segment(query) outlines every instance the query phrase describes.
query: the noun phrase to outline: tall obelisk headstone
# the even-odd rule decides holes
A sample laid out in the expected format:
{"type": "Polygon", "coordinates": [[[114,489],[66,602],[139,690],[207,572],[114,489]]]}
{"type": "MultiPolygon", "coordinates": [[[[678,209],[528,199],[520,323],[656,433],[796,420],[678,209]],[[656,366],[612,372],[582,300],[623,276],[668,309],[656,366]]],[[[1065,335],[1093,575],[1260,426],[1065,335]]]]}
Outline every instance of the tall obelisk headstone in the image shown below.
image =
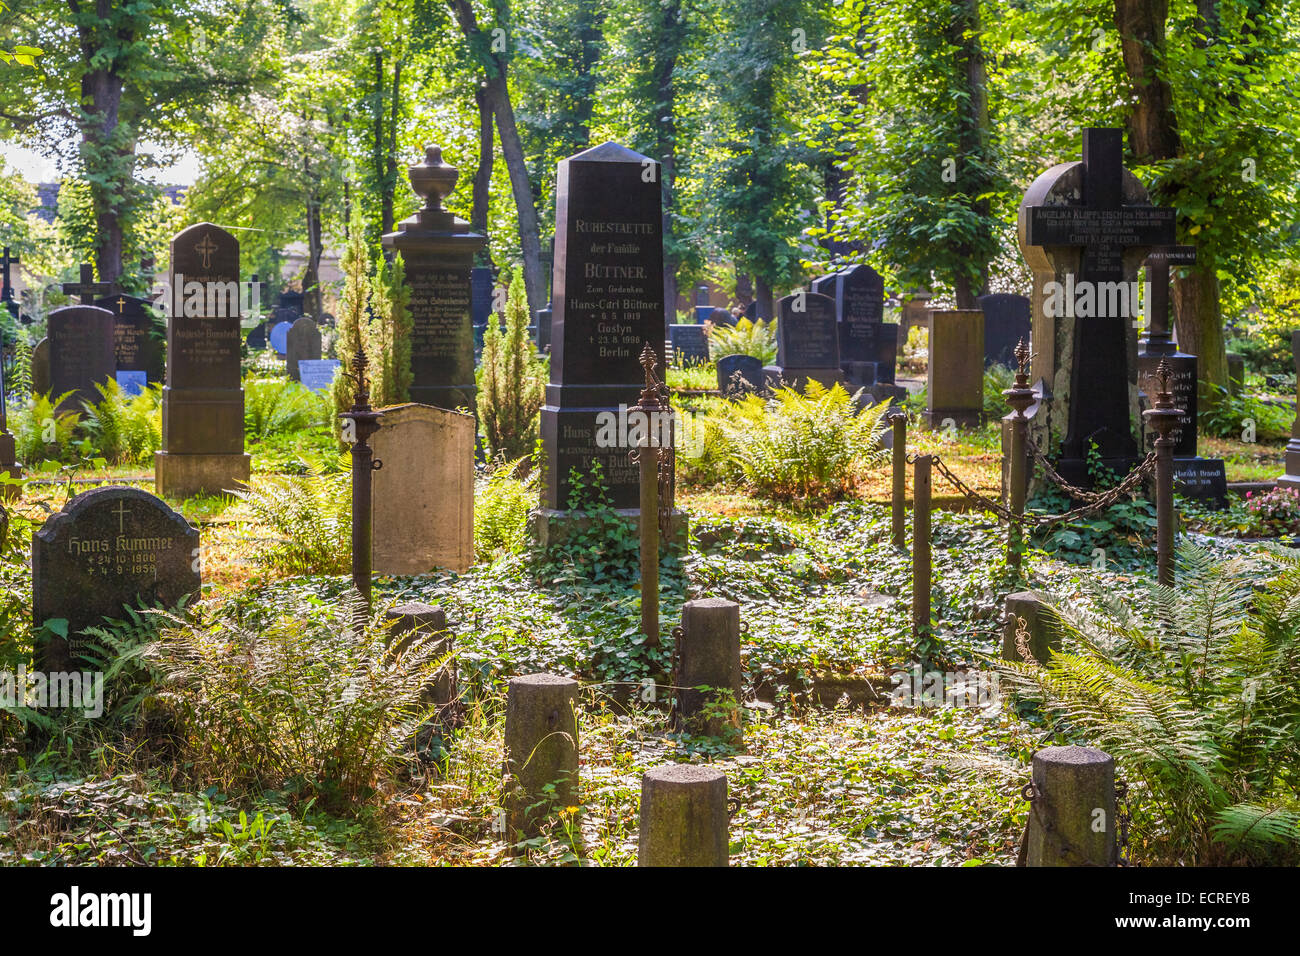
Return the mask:
{"type": "Polygon", "coordinates": [[[1034,354],[1031,376],[1042,384],[1043,406],[1031,422],[1032,437],[1039,447],[1047,450],[1052,432],[1064,433],[1056,470],[1074,484],[1090,484],[1087,463],[1088,448],[1095,443],[1106,466],[1124,475],[1139,458],[1134,426],[1138,416],[1137,342],[1133,319],[1138,313],[1136,273],[1150,247],[1174,242],[1176,210],[1150,206],[1147,190],[1122,164],[1122,131],[1118,129],[1084,129],[1082,162],[1059,163],[1038,177],[1028,189],[1019,208],[1019,240],[1023,256],[1034,273],[1032,308],[1034,354]]]}
{"type": "Polygon", "coordinates": [[[470,231],[469,224],[442,208],[442,202],[455,188],[459,173],[456,167],[444,163],[439,147],[427,147],[424,163],[408,168],[412,189],[426,202],[423,208],[381,239],[385,248],[403,255],[406,281],[411,292],[410,309],[412,318],[411,351],[412,383],[409,393],[411,401],[450,410],[475,407],[474,336],[471,318],[471,273],[475,256],[487,242],[483,236],[470,231]]]}
{"type": "Polygon", "coordinates": [[[560,161],[558,169],[550,380],[540,418],[544,457],[542,511],[565,511],[569,502],[571,468],[589,476],[594,462],[600,462],[611,503],[618,509],[638,508],[638,467],[629,459],[630,448],[597,441],[597,415],[636,405],[645,380],[638,356],[647,342],[656,351],[660,369],[664,367],[665,330],[660,163],[610,141],[560,161]]]}
{"type": "Polygon", "coordinates": [[[250,478],[250,456],[244,453],[244,400],[240,364],[242,337],[240,325],[239,246],[234,236],[215,224],[203,222],[177,233],[171,244],[166,378],[162,407],[162,450],[155,453],[155,488],[159,495],[176,499],[231,490],[250,478]]]}

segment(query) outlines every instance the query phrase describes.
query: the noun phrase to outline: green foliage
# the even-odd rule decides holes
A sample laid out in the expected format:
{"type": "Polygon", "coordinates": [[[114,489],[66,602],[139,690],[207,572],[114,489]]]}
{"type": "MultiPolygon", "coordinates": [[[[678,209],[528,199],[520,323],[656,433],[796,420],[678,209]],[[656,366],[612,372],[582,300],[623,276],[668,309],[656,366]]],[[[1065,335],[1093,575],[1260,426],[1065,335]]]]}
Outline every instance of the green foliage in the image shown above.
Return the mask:
{"type": "Polygon", "coordinates": [[[774,364],[777,356],[776,320],[766,321],[759,319],[755,321],[742,317],[737,322],[735,326],[713,325],[707,329],[710,357],[714,361],[728,355],[749,355],[759,359],[765,365],[774,364]]]}
{"type": "Polygon", "coordinates": [[[1198,424],[1201,431],[1214,437],[1241,439],[1249,421],[1254,423],[1256,440],[1275,440],[1288,438],[1296,412],[1289,406],[1267,403],[1244,391],[1235,395],[1223,387],[1208,385],[1216,396],[1214,403],[1198,409],[1198,424]]]}
{"type": "Polygon", "coordinates": [[[829,389],[812,380],[802,393],[787,387],[777,388],[770,400],[751,394],[730,406],[723,426],[730,440],[730,456],[749,488],[774,500],[823,503],[849,494],[863,471],[885,460],[886,453],[879,443],[886,426],[883,415],[888,405],[881,403],[859,410],[853,397],[838,384],[829,389]]]}
{"type": "Polygon", "coordinates": [[[287,379],[268,379],[249,376],[244,379],[245,403],[245,435],[250,440],[263,441],[274,436],[326,425],[330,414],[330,407],[326,400],[301,384],[287,379]]]}
{"type": "Polygon", "coordinates": [[[534,470],[524,478],[520,476],[524,460],[518,459],[497,465],[487,477],[476,482],[474,509],[474,547],[476,560],[489,561],[508,555],[523,554],[527,540],[527,524],[529,512],[537,506],[537,483],[540,472],[534,470]]]}
{"type": "Polygon", "coordinates": [[[366,349],[365,336],[368,327],[367,310],[371,296],[371,286],[368,271],[368,262],[362,239],[362,231],[357,222],[346,245],[340,266],[345,279],[337,324],[338,332],[336,350],[341,366],[331,385],[331,393],[334,413],[331,420],[336,435],[341,436],[341,423],[338,416],[352,407],[355,402],[357,382],[353,376],[353,360],[366,349]]]}
{"type": "Polygon", "coordinates": [[[528,308],[523,278],[517,275],[510,287],[506,310],[506,328],[503,334],[495,317],[487,324],[481,361],[477,374],[477,400],[478,412],[489,451],[493,456],[517,460],[532,450],[536,437],[536,422],[544,397],[547,363],[537,357],[528,330],[528,308]]]}
{"type": "Polygon", "coordinates": [[[8,426],[15,438],[17,459],[26,465],[35,465],[45,461],[70,461],[74,454],[74,440],[80,416],[74,411],[55,412],[55,408],[67,394],[53,398],[47,395],[33,395],[25,403],[9,407],[8,426]]]}
{"type": "Polygon", "coordinates": [[[1086,739],[1116,758],[1118,774],[1129,782],[1133,825],[1129,846],[1140,862],[1189,864],[1294,863],[1300,858],[1300,831],[1294,825],[1300,732],[1300,561],[1290,549],[1273,548],[1223,560],[1192,546],[1181,547],[1178,590],[1152,585],[1141,599],[1084,580],[1092,599],[1090,610],[1061,605],[1063,646],[1047,663],[1011,665],[1009,672],[1023,693],[1040,702],[1066,736],[1086,739]],[[1255,587],[1265,573],[1265,587],[1255,587]]]}
{"type": "Polygon", "coordinates": [[[174,709],[181,749],[196,776],[227,791],[254,794],[267,789],[291,790],[300,800],[315,800],[328,809],[354,808],[370,800],[406,761],[416,730],[429,714],[421,694],[443,659],[435,642],[415,641],[395,653],[390,652],[384,606],[377,606],[360,627],[354,621],[365,609],[350,601],[336,606],[305,600],[279,609],[253,624],[214,616],[199,623],[175,622],[154,646],[152,661],[166,676],[160,698],[174,709]]]}
{"type": "Polygon", "coordinates": [[[1260,494],[1248,492],[1246,498],[1246,508],[1254,526],[1260,533],[1271,536],[1292,535],[1300,535],[1300,489],[1279,486],[1260,494]]]}
{"type": "Polygon", "coordinates": [[[329,474],[320,462],[307,462],[305,474],[255,476],[248,490],[233,492],[244,504],[253,521],[274,535],[261,541],[251,556],[259,564],[291,574],[340,574],[350,569],[351,501],[350,475],[342,469],[329,474]]]}
{"type": "Polygon", "coordinates": [[[391,265],[381,260],[379,273],[371,300],[373,316],[368,327],[368,351],[373,367],[372,405],[378,408],[410,401],[409,390],[413,380],[411,365],[411,337],[413,322],[409,307],[411,292],[405,281],[405,268],[402,256],[397,253],[391,265]]]}
{"type": "Polygon", "coordinates": [[[161,447],[161,415],[162,387],[154,384],[133,396],[126,395],[114,378],[95,385],[102,397],[98,403],[85,405],[86,415],[80,424],[89,436],[91,447],[110,462],[121,464],[151,464],[155,451],[161,447]]]}
{"type": "Polygon", "coordinates": [[[996,421],[1012,411],[1002,391],[1014,385],[1015,371],[1005,366],[995,364],[986,369],[983,376],[983,413],[986,421],[996,421]]]}

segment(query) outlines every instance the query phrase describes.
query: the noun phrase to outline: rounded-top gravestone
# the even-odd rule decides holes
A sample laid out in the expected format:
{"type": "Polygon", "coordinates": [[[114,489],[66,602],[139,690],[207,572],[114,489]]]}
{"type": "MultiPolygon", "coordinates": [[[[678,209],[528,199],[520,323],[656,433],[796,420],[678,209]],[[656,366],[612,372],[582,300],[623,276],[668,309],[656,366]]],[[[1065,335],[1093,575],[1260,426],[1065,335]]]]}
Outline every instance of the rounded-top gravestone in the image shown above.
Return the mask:
{"type": "Polygon", "coordinates": [[[272,327],[269,336],[269,341],[278,356],[284,357],[287,353],[287,347],[288,333],[293,324],[287,321],[282,321],[272,327]]]}

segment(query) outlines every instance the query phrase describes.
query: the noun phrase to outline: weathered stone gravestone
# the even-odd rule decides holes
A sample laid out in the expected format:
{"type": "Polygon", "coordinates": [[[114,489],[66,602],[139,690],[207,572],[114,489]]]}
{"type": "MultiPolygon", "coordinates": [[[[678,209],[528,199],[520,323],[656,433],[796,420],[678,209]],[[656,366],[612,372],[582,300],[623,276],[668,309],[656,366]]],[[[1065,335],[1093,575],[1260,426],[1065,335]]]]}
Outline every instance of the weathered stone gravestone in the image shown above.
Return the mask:
{"type": "Polygon", "coordinates": [[[1284,473],[1277,480],[1277,485],[1281,487],[1300,488],[1300,329],[1292,332],[1293,363],[1297,374],[1296,381],[1297,417],[1293,424],[1290,438],[1286,446],[1284,473]]]}
{"type": "Polygon", "coordinates": [[[199,595],[199,532],[160,499],[141,490],[123,487],[99,487],[73,497],[34,534],[32,543],[33,619],[37,629],[51,619],[67,620],[67,640],[54,635],[39,651],[42,670],[65,671],[82,653],[80,630],[102,623],[103,618],[124,618],[126,607],[149,606],[173,607],[184,598],[199,595]]]}
{"type": "Polygon", "coordinates": [[[162,345],[154,336],[155,323],[151,300],[120,294],[99,299],[95,304],[112,312],[114,321],[115,363],[118,372],[128,371],[145,373],[146,379],[151,384],[162,380],[165,373],[162,345]]]}
{"type": "Polygon", "coordinates": [[[321,333],[314,319],[305,316],[298,319],[288,330],[286,345],[286,364],[289,378],[294,381],[300,381],[299,362],[303,360],[319,360],[321,356],[321,333]]]}
{"type": "Polygon", "coordinates": [[[168,326],[168,357],[162,407],[162,449],[155,454],[155,489],[164,497],[183,498],[202,493],[219,494],[249,480],[251,459],[244,451],[244,395],[241,379],[241,346],[238,242],[229,232],[211,223],[199,223],[177,234],[171,244],[171,302],[168,326]]]}
{"type": "Polygon", "coordinates": [[[931,310],[929,318],[929,358],[927,372],[927,407],[922,415],[929,428],[942,428],[949,418],[957,425],[975,425],[981,421],[983,410],[983,332],[984,313],[979,310],[931,310]]]}
{"type": "Polygon", "coordinates": [[[57,407],[61,410],[81,410],[83,402],[96,403],[102,398],[96,386],[114,378],[115,367],[114,326],[113,314],[106,309],[85,305],[57,308],[48,315],[47,336],[49,344],[49,387],[54,397],[69,393],[57,407]]]}
{"type": "Polygon", "coordinates": [[[43,395],[51,392],[50,373],[49,339],[46,335],[33,348],[31,363],[32,367],[32,386],[34,394],[43,395]]]}
{"type": "MultiPolygon", "coordinates": [[[[1194,458],[1197,454],[1197,430],[1196,426],[1198,379],[1197,356],[1181,352],[1173,340],[1169,325],[1169,289],[1171,264],[1190,264],[1195,262],[1195,248],[1191,246],[1169,246],[1153,248],[1144,262],[1147,270],[1149,293],[1146,334],[1139,340],[1138,356],[1139,384],[1145,393],[1154,393],[1147,385],[1153,378],[1161,361],[1165,361],[1170,373],[1170,384],[1175,407],[1184,411],[1169,434],[1174,442],[1174,458],[1194,458]]],[[[1153,430],[1145,433],[1145,446],[1147,450],[1153,449],[1156,435],[1153,430]]]]}
{"type": "Polygon", "coordinates": [[[900,309],[901,316],[899,335],[905,343],[913,327],[927,328],[929,310],[928,303],[933,294],[925,290],[914,290],[904,296],[900,309]]]}
{"type": "Polygon", "coordinates": [[[372,489],[373,515],[373,571],[382,574],[422,574],[439,567],[464,572],[473,564],[473,526],[475,417],[413,402],[382,409],[381,427],[371,440],[375,458],[383,462],[383,467],[374,473],[372,489]]]}
{"type": "Polygon", "coordinates": [[[814,278],[809,285],[809,291],[819,294],[826,295],[834,299],[836,298],[836,291],[840,274],[839,272],[834,272],[814,278]]]}
{"type": "Polygon", "coordinates": [[[475,406],[474,334],[471,319],[470,273],[475,255],[485,246],[484,236],[469,232],[469,224],[443,209],[441,201],[455,189],[459,170],[443,162],[440,148],[428,147],[424,163],[409,168],[411,187],[426,203],[418,213],[400,223],[398,230],[383,237],[383,246],[404,256],[406,283],[411,293],[409,306],[412,319],[411,360],[413,380],[409,392],[412,401],[448,409],[475,406]]]}
{"type": "Polygon", "coordinates": [[[785,384],[801,392],[811,379],[829,387],[842,381],[838,331],[833,300],[828,296],[817,293],[798,292],[783,298],[777,303],[778,321],[777,325],[778,355],[775,365],[765,367],[764,372],[769,385],[785,384]]]}
{"type": "Polygon", "coordinates": [[[1118,129],[1084,129],[1082,161],[1056,165],[1030,184],[1019,209],[1019,240],[1023,256],[1034,273],[1032,301],[1033,379],[1042,383],[1044,398],[1039,414],[1031,420],[1031,434],[1039,448],[1048,448],[1051,431],[1064,432],[1056,468],[1068,482],[1087,487],[1091,482],[1087,460],[1089,446],[1096,444],[1104,464],[1117,474],[1126,474],[1138,460],[1134,423],[1138,410],[1137,342],[1132,320],[1137,313],[1137,269],[1151,247],[1173,243],[1176,210],[1153,207],[1142,184],[1122,166],[1122,131],[1118,129]]]}
{"type": "Polygon", "coordinates": [[[543,511],[563,511],[569,507],[572,469],[586,476],[599,461],[613,508],[634,510],[639,504],[639,470],[627,455],[631,449],[598,441],[598,418],[636,404],[645,381],[638,358],[648,342],[663,370],[665,333],[660,163],[617,144],[607,142],[561,161],[558,169],[552,341],[550,380],[540,418],[543,449],[543,511]]]}
{"type": "Polygon", "coordinates": [[[708,339],[703,325],[693,324],[673,324],[668,327],[673,363],[685,366],[709,363],[709,352],[708,339]]]}
{"type": "Polygon", "coordinates": [[[762,362],[757,357],[733,354],[722,357],[717,362],[718,389],[726,396],[737,397],[745,394],[761,392],[764,387],[764,378],[762,362]]]}
{"type": "Polygon", "coordinates": [[[984,314],[984,360],[986,366],[998,364],[1011,368],[1016,366],[1014,350],[1022,338],[1028,343],[1031,339],[1031,303],[1027,296],[1004,293],[994,293],[978,297],[977,301],[984,314]]]}

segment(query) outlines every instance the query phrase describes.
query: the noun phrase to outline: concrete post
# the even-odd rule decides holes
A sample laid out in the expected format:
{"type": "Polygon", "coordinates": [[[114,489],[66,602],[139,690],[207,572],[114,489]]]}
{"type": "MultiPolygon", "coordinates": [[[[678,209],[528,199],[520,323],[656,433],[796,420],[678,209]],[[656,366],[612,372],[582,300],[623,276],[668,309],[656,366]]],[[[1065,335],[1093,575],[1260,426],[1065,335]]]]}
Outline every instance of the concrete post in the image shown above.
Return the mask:
{"type": "Polygon", "coordinates": [[[677,640],[677,663],[675,680],[676,720],[678,728],[697,734],[725,738],[735,747],[743,746],[741,714],[742,675],[740,656],[740,627],[739,604],[725,599],[707,598],[687,602],[683,607],[682,626],[674,633],[677,640]],[[734,706],[729,713],[717,714],[720,692],[729,692],[734,706]],[[716,711],[707,716],[705,710],[716,711]],[[710,690],[698,690],[702,685],[710,690]]]}
{"type": "Polygon", "coordinates": [[[1118,860],[1115,767],[1113,758],[1098,749],[1076,746],[1054,747],[1039,750],[1032,759],[1032,796],[1024,859],[1025,865],[1032,867],[1063,866],[1114,866],[1118,860]]]}
{"type": "Polygon", "coordinates": [[[671,867],[724,867],[728,865],[729,851],[727,797],[727,778],[722,772],[707,766],[684,764],[672,764],[651,769],[643,775],[638,850],[638,866],[671,867]]]}
{"type": "Polygon", "coordinates": [[[539,831],[541,823],[555,808],[576,805],[578,801],[578,681],[544,672],[513,678],[509,681],[505,722],[505,785],[504,800],[512,836],[533,836],[539,831]],[[556,786],[553,795],[544,791],[549,784],[556,786]]]}
{"type": "Polygon", "coordinates": [[[904,516],[905,496],[906,445],[907,419],[906,412],[900,408],[891,413],[893,446],[892,451],[892,544],[897,548],[901,549],[905,547],[905,521],[904,516]]]}
{"type": "Polygon", "coordinates": [[[931,472],[932,458],[928,455],[918,455],[914,462],[913,546],[912,553],[913,577],[912,609],[913,613],[913,637],[918,640],[930,631],[931,603],[931,472]]]}
{"type": "Polygon", "coordinates": [[[427,644],[438,657],[448,658],[435,677],[424,689],[422,699],[436,708],[435,722],[442,731],[448,732],[460,725],[462,719],[454,654],[454,637],[447,627],[445,611],[420,602],[412,602],[396,606],[387,612],[387,620],[391,622],[389,653],[394,656],[403,653],[417,643],[427,644]]]}
{"type": "Polygon", "coordinates": [[[1052,652],[1060,648],[1060,638],[1058,633],[1059,617],[1038,592],[1027,591],[1010,594],[1005,599],[1004,627],[1001,657],[1004,661],[1025,662],[1016,642],[1019,623],[1023,619],[1028,636],[1028,649],[1034,660],[1040,664],[1045,664],[1050,658],[1052,652]]]}

